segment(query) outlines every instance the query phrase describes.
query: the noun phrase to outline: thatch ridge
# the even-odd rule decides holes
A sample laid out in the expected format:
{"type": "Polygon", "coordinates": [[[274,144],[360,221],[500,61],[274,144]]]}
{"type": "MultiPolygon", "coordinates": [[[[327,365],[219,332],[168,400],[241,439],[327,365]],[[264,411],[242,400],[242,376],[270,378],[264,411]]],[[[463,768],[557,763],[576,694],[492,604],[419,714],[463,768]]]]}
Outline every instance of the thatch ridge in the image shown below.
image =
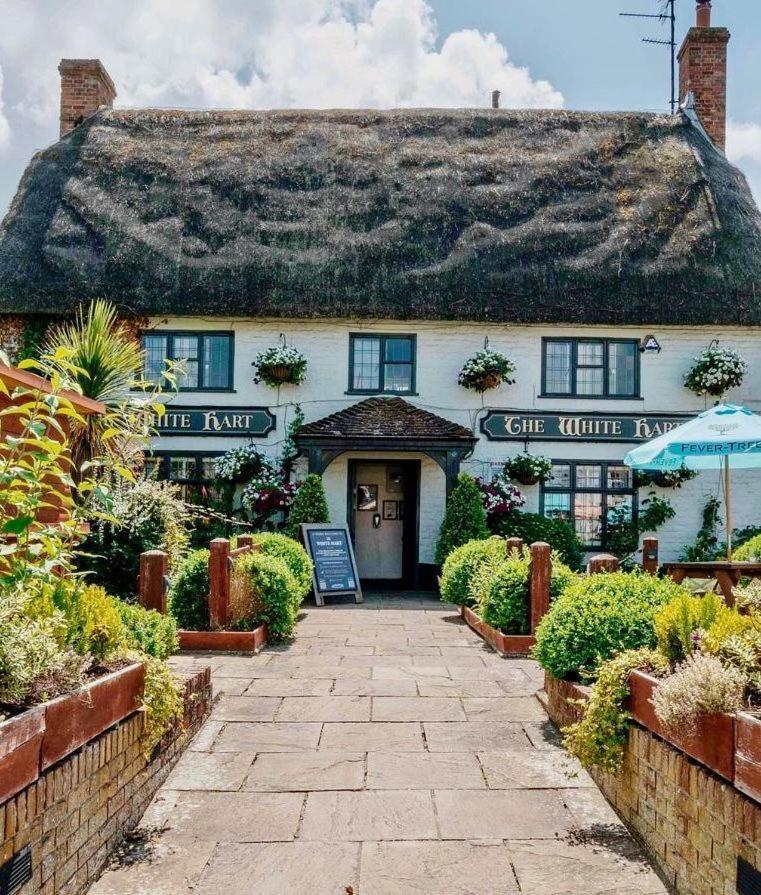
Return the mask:
{"type": "Polygon", "coordinates": [[[761,324],[761,219],[744,179],[684,116],[563,111],[457,110],[198,111],[103,109],[67,137],[34,157],[0,230],[0,312],[68,313],[81,300],[103,295],[135,314],[453,319],[517,322],[761,324]]]}

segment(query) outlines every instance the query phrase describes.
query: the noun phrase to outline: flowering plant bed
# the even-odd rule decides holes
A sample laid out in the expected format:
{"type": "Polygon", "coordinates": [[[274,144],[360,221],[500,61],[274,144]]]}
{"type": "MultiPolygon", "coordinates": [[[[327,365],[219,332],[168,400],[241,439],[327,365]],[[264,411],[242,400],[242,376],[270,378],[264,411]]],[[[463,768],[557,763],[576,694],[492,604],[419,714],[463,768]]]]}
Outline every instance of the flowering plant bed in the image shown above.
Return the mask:
{"type": "Polygon", "coordinates": [[[473,610],[466,606],[460,606],[461,616],[468,626],[498,652],[503,656],[526,657],[536,642],[532,635],[506,635],[484,622],[473,610]]]}
{"type": "Polygon", "coordinates": [[[258,652],[267,644],[267,626],[262,624],[251,631],[197,631],[183,630],[179,631],[180,650],[231,652],[258,652]]]}

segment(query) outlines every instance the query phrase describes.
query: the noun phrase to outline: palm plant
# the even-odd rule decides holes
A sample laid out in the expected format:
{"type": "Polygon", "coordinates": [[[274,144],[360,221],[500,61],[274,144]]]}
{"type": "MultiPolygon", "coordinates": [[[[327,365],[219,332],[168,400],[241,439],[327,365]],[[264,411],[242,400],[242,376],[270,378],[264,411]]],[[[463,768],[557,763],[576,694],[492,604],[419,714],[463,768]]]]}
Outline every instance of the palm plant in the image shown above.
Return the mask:
{"type": "Polygon", "coordinates": [[[47,353],[54,356],[50,363],[55,367],[55,350],[61,348],[66,349],[70,373],[82,394],[105,405],[106,413],[102,415],[92,414],[82,421],[72,420],[70,438],[71,454],[75,469],[79,470],[83,463],[105,456],[116,457],[130,468],[146,445],[150,435],[156,406],[139,394],[132,394],[132,390],[141,387],[139,381],[143,364],[142,348],[131,332],[118,320],[116,308],[110,302],[100,299],[80,307],[74,320],[57,326],[48,337],[47,353]]]}

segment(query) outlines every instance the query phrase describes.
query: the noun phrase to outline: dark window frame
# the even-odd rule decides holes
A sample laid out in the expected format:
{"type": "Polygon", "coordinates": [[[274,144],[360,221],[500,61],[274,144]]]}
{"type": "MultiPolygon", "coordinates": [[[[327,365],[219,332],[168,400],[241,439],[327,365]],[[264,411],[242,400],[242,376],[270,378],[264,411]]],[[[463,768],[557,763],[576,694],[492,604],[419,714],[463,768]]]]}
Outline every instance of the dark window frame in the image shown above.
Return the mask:
{"type": "Polygon", "coordinates": [[[374,395],[381,394],[413,396],[417,395],[417,334],[405,333],[354,332],[349,334],[349,363],[348,386],[346,394],[361,395],[374,395]],[[394,362],[385,362],[385,344],[387,339],[408,339],[411,344],[411,371],[410,390],[402,391],[385,388],[385,364],[394,362]],[[357,339],[377,339],[380,343],[379,383],[378,389],[358,389],[353,387],[354,379],[354,369],[355,343],[357,339]]]}
{"type": "Polygon", "coordinates": [[[217,458],[223,455],[225,451],[205,450],[167,450],[155,449],[147,453],[146,459],[156,461],[157,465],[156,480],[161,481],[167,481],[178,485],[190,487],[199,490],[204,487],[209,487],[213,484],[213,480],[204,478],[202,474],[204,458],[217,458]],[[194,458],[195,475],[191,478],[171,478],[171,462],[172,458],[194,458]]]}
{"type": "Polygon", "coordinates": [[[632,519],[636,522],[639,512],[638,488],[632,469],[632,483],[630,488],[612,489],[607,487],[609,467],[624,467],[624,461],[591,459],[565,459],[553,458],[551,462],[555,465],[566,465],[570,467],[570,486],[553,486],[546,482],[542,483],[540,494],[539,511],[541,515],[545,516],[545,494],[567,493],[571,497],[569,509],[570,516],[569,523],[575,528],[574,494],[602,494],[602,514],[600,540],[599,544],[581,544],[586,551],[605,550],[607,543],[608,507],[607,499],[609,495],[626,495],[632,497],[632,519]],[[601,466],[601,487],[577,487],[577,470],[578,466],[601,466]]]}
{"type": "Polygon", "coordinates": [[[641,353],[639,349],[640,343],[638,339],[602,337],[598,338],[590,337],[542,337],[541,373],[541,389],[540,398],[564,399],[617,400],[642,400],[641,389],[641,353]],[[634,387],[632,393],[614,393],[609,391],[610,362],[610,346],[614,344],[624,344],[634,346],[635,353],[634,387]],[[577,373],[580,367],[584,369],[601,369],[595,365],[578,365],[578,348],[580,344],[603,344],[603,393],[599,395],[580,393],[577,388],[577,373]],[[571,342],[571,389],[567,392],[552,392],[547,389],[547,345],[553,343],[568,343],[571,342]]]}
{"type": "Polygon", "coordinates": [[[199,384],[204,377],[205,361],[205,338],[210,337],[225,337],[229,343],[229,351],[227,377],[228,385],[223,387],[202,385],[194,386],[180,386],[178,391],[185,392],[230,393],[235,392],[234,381],[235,333],[228,330],[221,331],[213,330],[176,330],[154,329],[141,332],[141,345],[144,351],[144,338],[151,336],[167,336],[167,359],[174,360],[174,339],[179,338],[193,337],[197,339],[198,357],[199,384]]]}

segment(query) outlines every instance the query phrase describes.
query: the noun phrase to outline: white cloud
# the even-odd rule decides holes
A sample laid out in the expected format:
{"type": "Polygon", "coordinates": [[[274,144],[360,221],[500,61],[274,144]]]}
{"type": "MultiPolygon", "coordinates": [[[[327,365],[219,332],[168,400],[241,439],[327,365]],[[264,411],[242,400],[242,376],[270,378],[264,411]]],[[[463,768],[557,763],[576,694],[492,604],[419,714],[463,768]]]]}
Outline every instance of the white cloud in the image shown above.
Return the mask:
{"type": "Polygon", "coordinates": [[[5,112],[3,93],[3,69],[0,65],[0,151],[7,147],[10,141],[10,125],[5,112]]]}
{"type": "Polygon", "coordinates": [[[734,162],[753,162],[761,164],[761,124],[748,122],[735,122],[729,121],[727,132],[727,156],[734,162]]]}

